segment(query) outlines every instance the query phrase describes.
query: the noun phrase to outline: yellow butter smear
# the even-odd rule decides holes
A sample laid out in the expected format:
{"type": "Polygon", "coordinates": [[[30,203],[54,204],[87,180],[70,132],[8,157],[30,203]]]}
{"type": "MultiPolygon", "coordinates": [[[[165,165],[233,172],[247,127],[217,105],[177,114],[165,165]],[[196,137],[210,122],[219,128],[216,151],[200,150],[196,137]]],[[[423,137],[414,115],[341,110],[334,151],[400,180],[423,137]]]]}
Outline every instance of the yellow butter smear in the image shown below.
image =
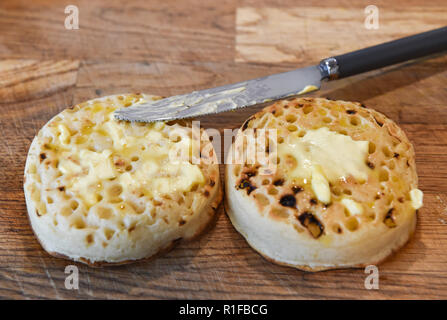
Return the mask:
{"type": "Polygon", "coordinates": [[[312,92],[319,89],[319,88],[313,85],[308,85],[306,86],[298,93],[299,95],[307,93],[312,92]]]}
{"type": "MultiPolygon", "coordinates": [[[[188,161],[193,143],[190,134],[190,129],[181,127],[169,128],[168,132],[176,134],[180,139],[172,139],[162,132],[166,125],[162,123],[149,124],[143,127],[138,127],[137,124],[119,123],[113,117],[113,112],[116,108],[106,107],[106,103],[96,103],[95,110],[106,110],[102,121],[91,121],[91,130],[85,130],[79,133],[85,142],[90,139],[95,147],[73,143],[79,136],[72,137],[70,142],[68,128],[62,123],[56,124],[50,128],[59,139],[55,139],[56,147],[61,146],[60,150],[58,168],[69,182],[65,189],[79,195],[89,207],[98,201],[94,189],[100,187],[104,180],[114,180],[121,184],[124,193],[141,193],[152,196],[190,191],[194,186],[203,184],[205,179],[198,165],[192,164],[188,161]],[[119,166],[119,161],[125,161],[126,165],[132,164],[130,169],[124,172],[124,168],[119,166]],[[130,158],[138,156],[138,162],[131,162],[130,158]],[[101,143],[95,140],[98,135],[103,139],[101,143]]],[[[89,114],[81,109],[79,113],[89,114]]]]}
{"type": "Polygon", "coordinates": [[[349,136],[344,135],[331,131],[325,127],[314,130],[308,130],[303,137],[293,134],[288,136],[283,143],[278,145],[278,156],[282,159],[292,156],[297,162],[296,167],[290,168],[283,160],[280,164],[291,179],[303,179],[310,182],[313,190],[319,200],[324,203],[330,203],[330,195],[329,182],[341,179],[346,179],[349,175],[360,181],[366,181],[370,170],[366,165],[366,161],[368,154],[368,141],[355,141],[349,136]]]}

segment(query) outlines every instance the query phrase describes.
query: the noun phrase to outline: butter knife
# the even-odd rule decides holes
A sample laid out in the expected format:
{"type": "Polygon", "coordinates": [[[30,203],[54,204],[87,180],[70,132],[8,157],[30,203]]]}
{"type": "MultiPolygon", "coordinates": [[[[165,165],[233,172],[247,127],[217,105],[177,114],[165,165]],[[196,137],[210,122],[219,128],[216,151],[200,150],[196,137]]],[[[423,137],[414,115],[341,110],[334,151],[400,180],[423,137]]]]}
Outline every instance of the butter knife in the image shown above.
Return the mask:
{"type": "Polygon", "coordinates": [[[144,122],[165,121],[177,119],[194,117],[228,111],[290,97],[296,96],[320,89],[323,80],[333,80],[354,75],[447,50],[447,27],[441,28],[407,37],[344,54],[324,59],[317,65],[237,83],[166,98],[153,102],[146,102],[127,108],[117,110],[114,114],[115,119],[144,122]]]}

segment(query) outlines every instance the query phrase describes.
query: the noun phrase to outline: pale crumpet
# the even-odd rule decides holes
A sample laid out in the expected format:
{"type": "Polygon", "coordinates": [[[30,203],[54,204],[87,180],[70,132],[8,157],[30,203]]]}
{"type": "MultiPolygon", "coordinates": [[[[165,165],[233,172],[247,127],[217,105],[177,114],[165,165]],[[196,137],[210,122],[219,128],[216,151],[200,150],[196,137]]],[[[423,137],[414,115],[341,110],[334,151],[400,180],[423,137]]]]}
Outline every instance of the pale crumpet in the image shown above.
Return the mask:
{"type": "Polygon", "coordinates": [[[190,121],[181,121],[148,123],[135,123],[114,120],[113,113],[116,109],[137,105],[144,101],[161,99],[152,95],[129,94],[105,97],[85,102],[63,111],[50,120],[38,133],[31,144],[26,162],[24,188],[28,213],[32,228],[43,248],[52,255],[86,263],[93,266],[108,264],[121,264],[152,257],[170,248],[181,239],[190,239],[200,234],[213,219],[214,212],[222,198],[217,160],[212,144],[204,131],[199,129],[195,134],[190,121]],[[193,162],[195,151],[200,155],[193,162]]]}

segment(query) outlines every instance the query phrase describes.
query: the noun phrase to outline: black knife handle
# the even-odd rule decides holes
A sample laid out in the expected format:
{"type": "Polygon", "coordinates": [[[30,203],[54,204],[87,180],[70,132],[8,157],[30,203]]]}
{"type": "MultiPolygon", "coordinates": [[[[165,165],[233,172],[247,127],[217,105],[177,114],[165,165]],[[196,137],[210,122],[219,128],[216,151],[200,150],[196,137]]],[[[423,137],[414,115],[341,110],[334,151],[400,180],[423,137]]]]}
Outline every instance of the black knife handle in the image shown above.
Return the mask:
{"type": "Polygon", "coordinates": [[[447,50],[447,27],[441,28],[418,34],[370,47],[348,53],[325,59],[321,61],[320,66],[323,76],[327,78],[341,78],[350,76],[402,62],[440,52],[447,50]]]}

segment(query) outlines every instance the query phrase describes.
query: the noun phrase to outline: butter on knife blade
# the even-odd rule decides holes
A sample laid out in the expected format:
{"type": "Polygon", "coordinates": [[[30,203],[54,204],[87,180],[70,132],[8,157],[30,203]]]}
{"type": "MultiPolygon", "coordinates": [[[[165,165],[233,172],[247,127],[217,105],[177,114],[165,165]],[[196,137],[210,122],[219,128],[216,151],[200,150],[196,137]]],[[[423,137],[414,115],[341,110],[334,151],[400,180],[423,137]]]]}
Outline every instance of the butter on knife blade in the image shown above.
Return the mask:
{"type": "Polygon", "coordinates": [[[318,66],[314,66],[282,73],[238,83],[200,91],[196,91],[189,94],[179,95],[170,97],[153,102],[144,102],[136,106],[115,111],[115,117],[120,120],[125,120],[146,122],[161,121],[193,117],[233,110],[271,101],[303,94],[320,89],[322,74],[318,66]]]}

